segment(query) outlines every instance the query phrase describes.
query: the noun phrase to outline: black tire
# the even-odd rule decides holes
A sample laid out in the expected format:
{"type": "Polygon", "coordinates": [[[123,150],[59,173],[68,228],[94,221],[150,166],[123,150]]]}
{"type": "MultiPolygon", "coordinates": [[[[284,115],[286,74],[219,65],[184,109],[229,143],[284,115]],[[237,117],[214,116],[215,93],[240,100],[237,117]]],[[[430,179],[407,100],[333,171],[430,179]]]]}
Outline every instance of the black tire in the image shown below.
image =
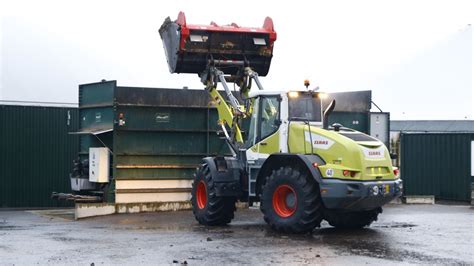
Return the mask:
{"type": "Polygon", "coordinates": [[[193,209],[193,213],[197,221],[201,224],[210,226],[225,225],[231,222],[234,217],[236,198],[230,197],[217,197],[210,169],[205,162],[197,171],[194,177],[194,180],[192,188],[192,196],[191,200],[193,209]],[[198,188],[200,184],[205,187],[206,202],[203,205],[202,199],[199,203],[199,195],[197,195],[200,190],[198,188]]]}
{"type": "Polygon", "coordinates": [[[271,227],[274,231],[289,233],[300,233],[311,232],[315,227],[319,226],[322,219],[323,211],[318,185],[312,176],[305,171],[303,171],[289,167],[282,167],[276,170],[268,177],[262,189],[261,204],[261,210],[264,215],[264,219],[271,227]],[[281,189],[286,190],[290,189],[290,193],[285,195],[284,204],[289,209],[282,211],[278,206],[279,193],[281,189]],[[275,204],[273,198],[277,199],[275,204]],[[287,196],[291,196],[289,201],[287,196]],[[294,196],[295,200],[291,200],[294,196]]]}
{"type": "Polygon", "coordinates": [[[368,211],[350,212],[326,212],[324,219],[332,226],[337,228],[346,229],[357,229],[369,226],[372,222],[377,221],[378,214],[382,212],[382,208],[378,208],[373,210],[368,211]]]}

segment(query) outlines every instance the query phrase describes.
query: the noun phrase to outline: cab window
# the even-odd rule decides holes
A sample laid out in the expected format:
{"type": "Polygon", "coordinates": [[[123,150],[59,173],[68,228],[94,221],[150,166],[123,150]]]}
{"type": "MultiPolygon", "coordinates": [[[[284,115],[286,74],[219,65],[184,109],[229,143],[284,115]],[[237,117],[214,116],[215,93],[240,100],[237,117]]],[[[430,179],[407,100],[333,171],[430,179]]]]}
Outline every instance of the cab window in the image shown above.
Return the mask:
{"type": "Polygon", "coordinates": [[[280,102],[278,96],[267,96],[261,97],[260,104],[259,116],[260,118],[258,140],[263,140],[277,131],[279,127],[280,117],[280,102]]]}
{"type": "Polygon", "coordinates": [[[248,148],[254,145],[258,142],[268,137],[277,131],[279,127],[280,121],[280,101],[281,101],[279,96],[260,96],[253,101],[252,113],[251,118],[249,129],[248,137],[245,146],[248,148]]]}
{"type": "Polygon", "coordinates": [[[250,122],[249,131],[245,145],[248,148],[254,145],[256,141],[257,135],[257,126],[258,118],[259,106],[260,98],[253,99],[252,110],[251,118],[250,122]]]}
{"type": "Polygon", "coordinates": [[[297,97],[293,98],[289,98],[289,116],[290,120],[309,121],[321,122],[321,100],[315,95],[311,93],[300,93],[297,97]]]}

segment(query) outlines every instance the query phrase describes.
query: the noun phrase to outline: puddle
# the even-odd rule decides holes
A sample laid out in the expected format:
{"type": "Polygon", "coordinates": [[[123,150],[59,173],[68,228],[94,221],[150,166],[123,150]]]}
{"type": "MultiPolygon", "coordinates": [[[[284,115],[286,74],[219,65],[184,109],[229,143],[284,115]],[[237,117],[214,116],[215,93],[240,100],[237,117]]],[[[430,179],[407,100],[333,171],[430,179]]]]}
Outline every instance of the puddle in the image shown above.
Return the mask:
{"type": "Polygon", "coordinates": [[[375,224],[370,227],[375,228],[409,228],[419,226],[415,224],[403,223],[394,223],[392,224],[375,224]]]}
{"type": "Polygon", "coordinates": [[[442,258],[435,256],[429,256],[419,252],[415,251],[400,249],[396,249],[391,247],[389,243],[377,241],[375,242],[363,241],[364,242],[352,243],[341,243],[340,248],[346,248],[342,253],[361,256],[372,257],[394,261],[401,262],[414,262],[426,264],[465,264],[465,262],[453,259],[442,258]]]}
{"type": "Polygon", "coordinates": [[[60,236],[59,236],[52,237],[53,240],[61,242],[89,242],[93,241],[90,239],[78,238],[70,237],[60,236]]]}
{"type": "Polygon", "coordinates": [[[55,218],[60,218],[65,220],[74,221],[75,219],[75,213],[74,209],[54,209],[50,210],[42,210],[28,211],[30,212],[38,215],[55,218]]]}
{"type": "Polygon", "coordinates": [[[17,230],[26,230],[25,228],[18,226],[4,225],[0,224],[0,231],[4,231],[17,230]]]}

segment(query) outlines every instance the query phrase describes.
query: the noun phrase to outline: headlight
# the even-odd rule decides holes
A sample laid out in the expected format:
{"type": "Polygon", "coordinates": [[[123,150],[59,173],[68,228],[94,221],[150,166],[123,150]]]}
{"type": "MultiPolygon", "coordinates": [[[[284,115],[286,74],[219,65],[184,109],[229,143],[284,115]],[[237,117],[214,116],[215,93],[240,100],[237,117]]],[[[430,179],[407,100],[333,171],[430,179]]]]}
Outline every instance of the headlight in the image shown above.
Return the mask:
{"type": "Polygon", "coordinates": [[[299,95],[300,94],[296,91],[292,91],[288,92],[288,97],[291,98],[297,98],[299,95]]]}

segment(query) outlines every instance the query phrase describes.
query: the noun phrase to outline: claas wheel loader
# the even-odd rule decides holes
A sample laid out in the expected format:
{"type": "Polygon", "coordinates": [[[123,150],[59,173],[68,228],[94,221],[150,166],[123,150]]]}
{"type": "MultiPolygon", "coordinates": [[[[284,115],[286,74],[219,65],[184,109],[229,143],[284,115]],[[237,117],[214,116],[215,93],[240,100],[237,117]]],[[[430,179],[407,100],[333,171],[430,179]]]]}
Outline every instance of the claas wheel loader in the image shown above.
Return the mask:
{"type": "Polygon", "coordinates": [[[267,16],[261,28],[242,27],[236,24],[221,26],[213,22],[209,25],[189,25],[182,11],[174,22],[168,16],[159,30],[163,43],[170,72],[198,74],[219,114],[218,123],[233,156],[205,157],[195,173],[191,201],[196,220],[201,224],[210,226],[229,224],[234,217],[236,201],[259,202],[265,220],[274,230],[289,233],[299,233],[310,232],[324,220],[333,226],[341,228],[359,228],[370,225],[382,211],[381,206],[402,195],[402,182],[399,177],[398,169],[392,166],[388,150],[382,142],[363,133],[344,127],[339,124],[328,125],[328,117],[336,105],[334,100],[323,111],[322,100],[323,94],[317,90],[308,89],[309,82],[305,82],[305,88],[285,91],[265,90],[258,77],[267,75],[270,67],[276,36],[272,19],[267,16]],[[228,86],[228,82],[235,84],[243,101],[239,102],[228,86]],[[243,134],[242,122],[250,118],[249,130],[243,134]],[[224,96],[216,89],[219,83],[224,89],[224,96]],[[258,89],[251,89],[254,83],[258,89]]]}

